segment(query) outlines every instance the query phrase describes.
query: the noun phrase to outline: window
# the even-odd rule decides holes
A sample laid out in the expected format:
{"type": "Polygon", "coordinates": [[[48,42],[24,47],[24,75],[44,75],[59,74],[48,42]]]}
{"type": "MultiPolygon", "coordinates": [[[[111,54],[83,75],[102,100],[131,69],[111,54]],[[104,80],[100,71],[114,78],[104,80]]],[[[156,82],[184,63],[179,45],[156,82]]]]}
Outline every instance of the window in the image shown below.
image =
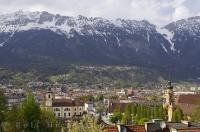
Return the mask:
{"type": "Polygon", "coordinates": [[[60,109],[58,108],[54,108],[54,111],[60,111],[60,109]]]}
{"type": "Polygon", "coordinates": [[[51,97],[50,93],[48,96],[49,100],[51,97]]]}
{"type": "Polygon", "coordinates": [[[80,114],[81,116],[81,111],[80,114]]]}
{"type": "Polygon", "coordinates": [[[66,117],[66,113],[64,113],[64,117],[66,117]]]}
{"type": "Polygon", "coordinates": [[[60,117],[60,113],[58,113],[58,117],[60,117]]]}
{"type": "Polygon", "coordinates": [[[73,114],[76,115],[76,112],[73,114]]]}
{"type": "Polygon", "coordinates": [[[76,112],[76,107],[75,110],[76,112]]]}
{"type": "Polygon", "coordinates": [[[70,116],[70,113],[68,113],[68,116],[70,116]]]}
{"type": "Polygon", "coordinates": [[[80,109],[81,111],[81,106],[80,109]]]}
{"type": "Polygon", "coordinates": [[[70,108],[65,108],[64,111],[70,111],[70,108]]]}

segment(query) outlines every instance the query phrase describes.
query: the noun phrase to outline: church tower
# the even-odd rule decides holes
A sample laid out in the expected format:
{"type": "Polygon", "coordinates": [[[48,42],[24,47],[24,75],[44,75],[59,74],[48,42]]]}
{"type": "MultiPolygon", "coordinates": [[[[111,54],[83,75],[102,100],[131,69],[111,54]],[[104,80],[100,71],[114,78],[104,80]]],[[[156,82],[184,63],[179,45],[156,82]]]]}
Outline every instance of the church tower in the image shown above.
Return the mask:
{"type": "Polygon", "coordinates": [[[173,102],[175,102],[174,98],[173,87],[170,81],[168,81],[166,88],[167,88],[164,96],[165,100],[164,107],[165,108],[167,109],[168,121],[171,122],[172,120],[173,111],[175,108],[175,103],[173,102]]]}
{"type": "Polygon", "coordinates": [[[48,88],[47,92],[45,96],[45,106],[47,107],[51,107],[52,106],[52,102],[54,97],[53,91],[52,93],[51,88],[48,88]]]}

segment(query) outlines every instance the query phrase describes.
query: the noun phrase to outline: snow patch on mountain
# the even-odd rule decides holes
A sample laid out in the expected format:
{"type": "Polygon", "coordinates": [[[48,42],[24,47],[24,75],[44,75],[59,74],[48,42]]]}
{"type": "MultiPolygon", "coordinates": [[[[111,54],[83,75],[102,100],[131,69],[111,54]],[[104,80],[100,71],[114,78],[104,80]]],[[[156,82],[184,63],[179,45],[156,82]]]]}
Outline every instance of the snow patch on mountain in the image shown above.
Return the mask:
{"type": "Polygon", "coordinates": [[[173,40],[174,34],[175,33],[171,32],[165,28],[156,27],[157,32],[161,34],[171,45],[170,48],[172,51],[176,51],[175,46],[172,40],[173,40]]]}
{"type": "MultiPolygon", "coordinates": [[[[173,51],[177,51],[179,49],[175,49],[175,45],[174,43],[176,38],[174,38],[174,34],[178,32],[190,32],[190,35],[196,35],[197,40],[200,35],[200,17],[189,18],[185,20],[178,21],[171,24],[172,28],[161,28],[154,25],[145,20],[140,21],[134,20],[123,19],[109,20],[98,17],[93,18],[93,17],[89,18],[80,15],[76,17],[64,16],[57,14],[51,14],[47,12],[30,12],[19,11],[12,13],[8,14],[0,15],[0,32],[7,33],[11,34],[16,31],[21,31],[36,30],[45,29],[50,30],[58,34],[64,35],[68,38],[72,38],[76,33],[83,36],[92,36],[94,40],[96,36],[100,36],[104,40],[105,44],[109,44],[108,38],[113,35],[116,40],[116,44],[120,47],[123,41],[122,37],[130,36],[128,37],[137,36],[142,37],[141,39],[146,40],[146,43],[150,45],[155,36],[154,37],[154,33],[162,35],[162,40],[166,40],[161,45],[165,51],[169,50],[173,51]],[[170,47],[167,47],[166,42],[170,44],[170,47]]],[[[0,44],[2,47],[6,41],[0,44]]]]}
{"type": "Polygon", "coordinates": [[[168,51],[162,42],[161,45],[165,52],[168,53],[168,51]]]}
{"type": "Polygon", "coordinates": [[[147,30],[147,37],[148,45],[150,42],[150,36],[147,30]]]}
{"type": "Polygon", "coordinates": [[[14,35],[16,31],[13,31],[13,32],[5,41],[0,43],[0,47],[3,47],[14,35]]]}
{"type": "Polygon", "coordinates": [[[121,44],[119,39],[117,35],[114,35],[117,41],[118,46],[121,47],[121,44]]]}

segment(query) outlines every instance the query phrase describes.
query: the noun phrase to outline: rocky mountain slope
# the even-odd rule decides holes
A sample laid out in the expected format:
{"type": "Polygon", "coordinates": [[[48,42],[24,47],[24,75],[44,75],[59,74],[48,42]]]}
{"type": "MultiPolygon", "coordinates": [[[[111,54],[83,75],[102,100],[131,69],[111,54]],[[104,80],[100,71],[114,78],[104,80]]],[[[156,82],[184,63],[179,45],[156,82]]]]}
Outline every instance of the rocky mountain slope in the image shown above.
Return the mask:
{"type": "Polygon", "coordinates": [[[83,16],[71,17],[51,14],[47,12],[28,12],[19,11],[9,14],[0,15],[0,65],[15,65],[37,63],[52,62],[60,64],[65,63],[93,64],[120,65],[131,65],[152,68],[168,73],[175,73],[180,76],[184,75],[186,77],[196,77],[200,74],[198,57],[200,54],[200,17],[195,17],[186,19],[171,23],[162,28],[157,27],[156,25],[152,24],[145,20],[141,21],[120,19],[112,20],[108,20],[101,18],[88,18],[83,16]]]}

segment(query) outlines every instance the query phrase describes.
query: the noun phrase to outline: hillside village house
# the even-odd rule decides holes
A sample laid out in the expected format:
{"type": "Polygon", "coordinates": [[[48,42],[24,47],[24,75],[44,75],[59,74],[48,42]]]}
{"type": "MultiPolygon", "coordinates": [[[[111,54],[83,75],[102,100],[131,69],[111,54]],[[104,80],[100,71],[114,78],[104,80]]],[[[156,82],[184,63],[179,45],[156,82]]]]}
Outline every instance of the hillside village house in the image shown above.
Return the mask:
{"type": "Polygon", "coordinates": [[[48,109],[54,110],[53,111],[56,117],[61,118],[67,119],[75,117],[81,117],[83,114],[85,107],[84,108],[84,103],[79,101],[74,100],[69,98],[59,98],[55,97],[52,91],[50,90],[52,89],[48,89],[48,90],[45,96],[45,107],[48,109]]]}

